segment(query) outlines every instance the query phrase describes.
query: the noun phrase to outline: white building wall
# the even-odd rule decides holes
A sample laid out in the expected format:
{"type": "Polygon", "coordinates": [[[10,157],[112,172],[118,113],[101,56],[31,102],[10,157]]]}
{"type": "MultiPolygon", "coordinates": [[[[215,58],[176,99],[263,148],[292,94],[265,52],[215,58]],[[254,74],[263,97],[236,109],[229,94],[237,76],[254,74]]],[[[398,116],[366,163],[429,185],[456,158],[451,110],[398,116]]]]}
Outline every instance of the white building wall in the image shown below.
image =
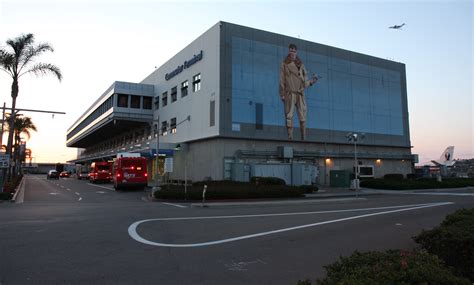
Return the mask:
{"type": "Polygon", "coordinates": [[[153,84],[155,87],[155,97],[159,95],[160,107],[155,113],[155,119],[159,115],[159,127],[161,127],[161,122],[166,120],[169,125],[171,118],[176,118],[177,123],[184,121],[189,114],[191,117],[191,121],[183,123],[177,127],[177,133],[160,137],[160,142],[169,143],[175,143],[215,136],[219,135],[219,86],[220,70],[219,66],[220,50],[220,25],[216,24],[141,82],[145,84],[153,84]],[[166,81],[165,74],[170,73],[185,62],[191,60],[193,56],[199,54],[202,49],[203,55],[201,60],[195,63],[170,79],[166,81]],[[193,93],[193,76],[199,73],[201,74],[201,90],[193,93]],[[210,127],[210,102],[215,100],[215,122],[214,126],[210,127]],[[188,96],[181,98],[181,83],[188,79],[188,96]],[[177,101],[171,103],[171,89],[176,86],[178,90],[177,101]],[[168,91],[168,101],[167,106],[162,107],[162,93],[168,91]]]}

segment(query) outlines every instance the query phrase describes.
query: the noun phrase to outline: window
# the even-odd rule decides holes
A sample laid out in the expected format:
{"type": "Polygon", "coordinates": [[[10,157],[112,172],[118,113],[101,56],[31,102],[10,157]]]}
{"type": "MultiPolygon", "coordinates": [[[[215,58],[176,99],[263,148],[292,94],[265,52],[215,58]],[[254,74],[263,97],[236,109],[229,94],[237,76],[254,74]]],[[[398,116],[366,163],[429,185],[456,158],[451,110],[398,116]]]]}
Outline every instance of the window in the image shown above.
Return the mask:
{"type": "Polygon", "coordinates": [[[168,126],[167,121],[163,121],[161,127],[161,132],[163,136],[167,135],[168,126]]]}
{"type": "Polygon", "coordinates": [[[172,88],[171,91],[171,102],[175,102],[177,99],[177,88],[176,86],[172,88]]]}
{"type": "Polygon", "coordinates": [[[196,92],[200,90],[201,88],[201,76],[202,75],[198,74],[194,76],[193,77],[193,92],[196,92]]]}
{"type": "Polygon", "coordinates": [[[170,121],[170,125],[171,133],[174,134],[177,132],[176,125],[176,118],[172,118],[170,121]]]}
{"type": "Polygon", "coordinates": [[[157,110],[159,109],[160,97],[158,96],[157,95],[154,99],[154,105],[156,110],[157,110]]]}
{"type": "Polygon", "coordinates": [[[140,96],[131,95],[131,108],[140,108],[140,96]]]}
{"type": "Polygon", "coordinates": [[[143,97],[143,109],[152,109],[152,98],[150,97],[143,97]]]}
{"type": "Polygon", "coordinates": [[[183,97],[187,96],[188,92],[188,82],[187,80],[181,83],[181,97],[183,97]]]}
{"type": "Polygon", "coordinates": [[[210,127],[215,126],[215,102],[214,100],[210,102],[210,127]]]}
{"type": "Polygon", "coordinates": [[[127,108],[128,106],[128,95],[122,94],[116,94],[118,95],[117,98],[117,107],[123,107],[127,108]]]}
{"type": "Polygon", "coordinates": [[[162,107],[166,106],[167,104],[167,98],[168,92],[164,92],[162,95],[162,107]]]}

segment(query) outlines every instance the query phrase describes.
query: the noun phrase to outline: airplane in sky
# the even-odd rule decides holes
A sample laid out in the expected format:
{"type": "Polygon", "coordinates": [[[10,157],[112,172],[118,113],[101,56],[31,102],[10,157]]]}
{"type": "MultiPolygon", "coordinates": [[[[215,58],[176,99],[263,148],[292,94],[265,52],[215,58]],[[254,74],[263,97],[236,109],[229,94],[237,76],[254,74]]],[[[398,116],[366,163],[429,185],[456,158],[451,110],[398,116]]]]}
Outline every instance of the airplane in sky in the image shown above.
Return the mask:
{"type": "Polygon", "coordinates": [[[453,158],[454,150],[454,146],[448,146],[444,152],[443,152],[438,160],[431,160],[431,162],[437,166],[444,166],[448,167],[453,166],[455,162],[453,158]]]}
{"type": "Polygon", "coordinates": [[[393,29],[402,29],[402,27],[406,24],[404,23],[400,25],[397,25],[391,26],[388,28],[393,29]]]}

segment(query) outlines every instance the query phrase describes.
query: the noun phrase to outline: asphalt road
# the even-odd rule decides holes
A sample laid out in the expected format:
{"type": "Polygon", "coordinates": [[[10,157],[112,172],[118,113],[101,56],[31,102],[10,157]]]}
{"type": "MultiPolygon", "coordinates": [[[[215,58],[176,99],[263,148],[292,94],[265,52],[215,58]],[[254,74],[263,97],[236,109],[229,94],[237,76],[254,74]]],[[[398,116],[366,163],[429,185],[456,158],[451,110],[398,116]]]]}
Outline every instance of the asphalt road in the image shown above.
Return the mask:
{"type": "Polygon", "coordinates": [[[71,178],[56,180],[46,180],[44,175],[38,176],[30,175],[25,178],[25,203],[0,203],[0,284],[258,284],[296,284],[299,279],[316,279],[325,275],[323,266],[332,263],[342,255],[349,255],[355,250],[409,249],[418,246],[410,239],[424,229],[429,229],[439,224],[445,216],[459,208],[474,206],[474,188],[428,193],[421,195],[379,195],[363,196],[359,199],[317,200],[313,203],[271,204],[193,207],[186,203],[176,204],[149,201],[147,191],[133,191],[115,192],[111,184],[94,185],[71,178]]]}

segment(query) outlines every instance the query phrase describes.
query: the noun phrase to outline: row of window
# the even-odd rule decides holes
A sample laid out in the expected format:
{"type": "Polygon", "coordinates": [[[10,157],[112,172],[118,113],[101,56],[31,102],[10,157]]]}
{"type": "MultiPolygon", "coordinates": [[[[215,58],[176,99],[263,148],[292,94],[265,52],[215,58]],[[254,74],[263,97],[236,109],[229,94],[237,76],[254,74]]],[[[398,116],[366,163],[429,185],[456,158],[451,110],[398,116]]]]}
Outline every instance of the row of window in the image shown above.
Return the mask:
{"type": "MultiPolygon", "coordinates": [[[[193,76],[192,86],[193,92],[198,92],[201,88],[201,75],[200,73],[193,76]]],[[[188,90],[189,84],[187,79],[186,81],[182,82],[180,88],[181,94],[181,98],[182,98],[188,95],[188,90]]],[[[162,93],[161,98],[161,107],[165,107],[168,103],[168,91],[166,91],[162,93]]],[[[177,101],[177,86],[176,86],[172,88],[171,89],[170,95],[171,99],[171,103],[177,101]]],[[[160,98],[158,95],[155,99],[154,103],[155,105],[155,109],[159,109],[160,105],[160,98]]]]}
{"type": "Polygon", "coordinates": [[[128,108],[130,104],[130,108],[140,109],[140,108],[144,109],[148,109],[151,110],[152,108],[152,98],[143,96],[133,95],[121,94],[117,94],[117,107],[121,107],[128,108]],[[130,98],[130,103],[129,100],[129,96],[130,98]]]}
{"type": "Polygon", "coordinates": [[[71,138],[88,125],[93,121],[113,107],[113,96],[111,96],[99,106],[85,119],[75,128],[70,132],[66,135],[68,140],[71,138]]]}

